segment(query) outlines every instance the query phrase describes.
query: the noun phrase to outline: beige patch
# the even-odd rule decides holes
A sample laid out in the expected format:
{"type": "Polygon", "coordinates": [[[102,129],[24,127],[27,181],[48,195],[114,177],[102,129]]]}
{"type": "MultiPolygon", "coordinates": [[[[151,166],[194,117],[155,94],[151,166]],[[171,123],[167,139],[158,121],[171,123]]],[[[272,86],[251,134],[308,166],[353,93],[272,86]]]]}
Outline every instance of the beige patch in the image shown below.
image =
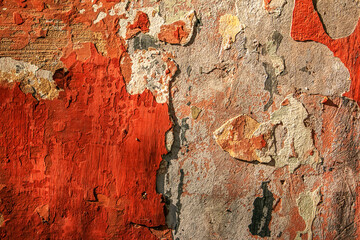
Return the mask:
{"type": "Polygon", "coordinates": [[[55,81],[53,79],[53,73],[49,71],[40,69],[36,66],[22,61],[18,61],[8,57],[0,58],[0,82],[6,82],[10,83],[15,82],[20,82],[20,88],[24,93],[28,93],[32,94],[35,98],[40,99],[53,99],[58,97],[60,90],[57,89],[55,81]]]}
{"type": "Polygon", "coordinates": [[[299,209],[300,216],[303,218],[306,223],[306,228],[304,231],[298,232],[296,237],[295,240],[302,240],[301,235],[307,233],[308,237],[308,240],[312,240],[312,225],[316,215],[317,206],[319,203],[321,199],[320,187],[313,192],[302,193],[297,200],[297,204],[299,209]]]}
{"type": "Polygon", "coordinates": [[[230,48],[232,43],[234,42],[238,33],[244,30],[245,26],[241,24],[238,17],[230,14],[226,14],[222,16],[221,15],[219,22],[219,32],[222,36],[223,40],[222,41],[222,49],[226,50],[230,48]]]}

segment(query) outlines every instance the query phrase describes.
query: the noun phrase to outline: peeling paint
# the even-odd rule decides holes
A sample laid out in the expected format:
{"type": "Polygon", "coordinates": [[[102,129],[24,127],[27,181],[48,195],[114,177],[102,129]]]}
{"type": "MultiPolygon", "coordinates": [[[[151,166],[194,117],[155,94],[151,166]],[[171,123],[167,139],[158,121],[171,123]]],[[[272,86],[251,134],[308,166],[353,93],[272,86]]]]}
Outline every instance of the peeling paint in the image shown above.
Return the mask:
{"type": "Polygon", "coordinates": [[[228,152],[232,156],[241,160],[252,161],[256,160],[260,162],[267,163],[274,159],[277,169],[289,165],[289,171],[292,172],[301,165],[306,164],[316,167],[320,162],[320,157],[318,152],[313,143],[312,130],[305,126],[304,122],[308,116],[308,112],[300,102],[290,95],[285,100],[281,107],[272,114],[270,121],[260,124],[250,117],[245,115],[241,115],[228,121],[224,125],[214,132],[215,139],[222,149],[228,152]],[[285,132],[279,135],[276,134],[278,128],[283,128],[285,132]]]}
{"type": "Polygon", "coordinates": [[[164,53],[162,53],[158,50],[151,50],[147,51],[143,50],[138,50],[131,56],[132,64],[132,73],[130,82],[127,83],[126,87],[127,91],[131,94],[141,94],[146,89],[150,90],[155,97],[158,103],[164,103],[168,102],[169,96],[169,83],[177,70],[175,62],[171,59],[164,53]]]}
{"type": "Polygon", "coordinates": [[[194,32],[194,30],[197,20],[196,16],[195,11],[191,11],[188,13],[180,20],[167,25],[162,25],[159,32],[158,37],[159,40],[165,42],[172,44],[179,44],[184,45],[188,44],[191,40],[193,36],[194,32]]]}
{"type": "Polygon", "coordinates": [[[241,160],[252,161],[268,162],[272,159],[259,158],[255,151],[265,147],[266,143],[263,134],[255,137],[254,134],[261,124],[247,115],[241,115],[232,119],[231,119],[214,132],[214,136],[216,141],[221,147],[224,150],[228,152],[231,156],[241,160]]]}
{"type": "Polygon", "coordinates": [[[240,23],[240,21],[238,17],[230,14],[226,14],[222,16],[221,15],[219,22],[219,33],[221,34],[222,38],[222,43],[221,45],[223,50],[225,50],[230,49],[231,45],[235,40],[236,39],[236,35],[245,29],[245,25],[240,23]]]}
{"type": "Polygon", "coordinates": [[[295,0],[295,7],[293,11],[293,16],[291,32],[292,38],[297,41],[313,41],[321,43],[328,47],[333,52],[335,56],[339,58],[349,70],[351,79],[351,83],[350,90],[342,95],[356,101],[360,104],[360,71],[358,58],[359,48],[358,36],[360,33],[360,25],[359,23],[350,36],[338,39],[332,39],[326,32],[320,19],[319,15],[315,9],[314,4],[312,0],[301,0],[303,1],[295,0]]]}
{"type": "Polygon", "coordinates": [[[60,90],[53,79],[53,73],[49,71],[43,70],[36,66],[22,61],[18,61],[8,57],[0,58],[0,81],[6,81],[7,83],[20,82],[20,87],[23,92],[32,94],[36,99],[53,99],[58,97],[60,90]]]}

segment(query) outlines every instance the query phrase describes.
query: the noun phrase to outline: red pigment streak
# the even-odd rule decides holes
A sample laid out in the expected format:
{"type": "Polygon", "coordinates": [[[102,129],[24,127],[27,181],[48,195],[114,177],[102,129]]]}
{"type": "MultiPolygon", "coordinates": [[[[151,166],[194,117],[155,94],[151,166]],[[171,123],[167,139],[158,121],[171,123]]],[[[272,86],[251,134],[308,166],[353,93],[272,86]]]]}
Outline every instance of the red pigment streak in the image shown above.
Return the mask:
{"type": "Polygon", "coordinates": [[[139,33],[141,32],[145,33],[149,31],[150,22],[149,21],[147,14],[143,13],[145,12],[138,11],[135,17],[134,23],[132,24],[128,24],[127,29],[126,35],[126,39],[129,39],[135,36],[139,33]]]}
{"type": "Polygon", "coordinates": [[[268,11],[273,9],[270,8],[270,4],[272,0],[264,0],[265,7],[265,11],[266,10],[268,11]]]}
{"type": "Polygon", "coordinates": [[[167,104],[158,104],[151,93],[147,91],[140,95],[128,95],[121,72],[130,69],[120,69],[119,58],[101,57],[93,44],[86,44],[90,56],[83,60],[78,60],[77,51],[71,52],[62,60],[69,72],[57,71],[54,77],[56,82],[64,88],[58,99],[37,101],[29,94],[22,93],[18,84],[0,86],[0,158],[1,162],[0,189],[0,212],[4,218],[0,231],[0,238],[14,239],[171,239],[171,232],[165,225],[164,204],[161,196],[156,191],[156,172],[162,159],[162,155],[166,154],[165,141],[165,133],[172,125],[169,117],[167,104]]]}
{"type": "Polygon", "coordinates": [[[297,41],[314,41],[326,45],[334,54],[337,57],[342,61],[349,71],[351,79],[351,83],[350,90],[344,94],[344,96],[354,100],[360,105],[360,59],[358,59],[360,52],[360,44],[359,40],[360,34],[360,24],[358,23],[353,33],[347,37],[339,39],[332,39],[325,31],[322,23],[317,12],[314,7],[312,0],[295,0],[295,7],[293,13],[293,17],[291,33],[292,38],[297,41]]]}
{"type": "Polygon", "coordinates": [[[24,21],[23,19],[19,13],[16,12],[14,13],[13,14],[14,23],[18,25],[21,25],[24,21]]]}
{"type": "Polygon", "coordinates": [[[185,22],[180,20],[168,25],[162,25],[160,29],[160,33],[158,35],[158,39],[161,41],[166,42],[172,44],[181,44],[182,40],[182,39],[186,39],[189,35],[190,34],[189,30],[187,30],[186,31],[185,22]]]}

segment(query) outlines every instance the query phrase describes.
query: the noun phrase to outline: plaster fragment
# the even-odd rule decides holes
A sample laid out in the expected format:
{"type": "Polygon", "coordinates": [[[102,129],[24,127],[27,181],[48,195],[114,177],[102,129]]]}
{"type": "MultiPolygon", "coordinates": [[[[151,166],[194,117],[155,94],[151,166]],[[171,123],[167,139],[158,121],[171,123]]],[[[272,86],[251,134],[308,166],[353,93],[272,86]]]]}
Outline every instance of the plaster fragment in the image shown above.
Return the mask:
{"type": "Polygon", "coordinates": [[[320,156],[313,143],[312,134],[311,129],[305,126],[304,121],[309,115],[302,104],[290,95],[284,101],[280,108],[271,115],[271,119],[267,122],[260,124],[248,116],[244,115],[234,118],[230,120],[213,133],[218,144],[233,157],[248,161],[256,160],[260,162],[266,162],[275,161],[275,166],[279,168],[285,166],[289,166],[289,171],[292,172],[300,165],[307,164],[315,166],[319,163],[320,156]],[[275,133],[281,129],[282,134],[275,133]]]}
{"type": "Polygon", "coordinates": [[[282,144],[277,145],[275,155],[272,150],[262,156],[270,155],[275,161],[276,167],[282,167],[288,165],[291,173],[300,165],[305,164],[316,165],[319,161],[319,154],[313,143],[312,130],[304,125],[304,120],[308,117],[308,113],[304,106],[291,95],[284,100],[288,100],[290,104],[283,105],[276,111],[272,114],[269,123],[264,123],[274,125],[273,131],[280,126],[286,129],[286,135],[280,138],[276,138],[273,133],[273,143],[277,142],[282,144]]]}
{"type": "Polygon", "coordinates": [[[137,51],[131,55],[132,65],[132,69],[131,80],[126,86],[128,93],[133,94],[140,94],[147,89],[151,91],[156,98],[157,103],[164,103],[168,102],[169,94],[169,83],[177,70],[177,67],[174,61],[167,56],[166,53],[162,53],[158,50],[151,50],[147,51],[143,50],[141,51],[137,51]]]}
{"type": "Polygon", "coordinates": [[[95,12],[97,12],[99,8],[100,9],[103,5],[101,1],[99,4],[94,4],[92,5],[94,13],[95,12]]]}
{"type": "Polygon", "coordinates": [[[93,22],[93,24],[96,24],[105,18],[107,15],[105,12],[100,12],[97,17],[93,22]]]}
{"type": "Polygon", "coordinates": [[[3,227],[3,225],[5,221],[3,214],[0,214],[0,227],[3,227]]]}
{"type": "Polygon", "coordinates": [[[173,128],[172,128],[166,132],[165,139],[165,145],[168,152],[170,152],[173,144],[174,142],[174,137],[173,128]]]}
{"type": "Polygon", "coordinates": [[[49,71],[40,69],[36,66],[22,61],[18,61],[8,57],[3,57],[5,58],[0,58],[0,82],[6,82],[10,83],[15,82],[20,82],[20,89],[25,93],[31,93],[35,98],[40,99],[53,99],[58,97],[60,90],[57,89],[55,81],[53,79],[53,73],[49,71]]]}
{"type": "Polygon", "coordinates": [[[221,16],[219,22],[219,32],[222,36],[222,49],[226,50],[230,48],[232,43],[236,40],[236,35],[245,29],[245,25],[241,24],[239,18],[236,16],[229,14],[224,14],[226,15],[221,16]]]}
{"type": "Polygon", "coordinates": [[[306,234],[307,234],[309,240],[313,239],[312,238],[312,225],[316,215],[317,204],[318,205],[321,199],[320,187],[313,192],[311,192],[301,193],[301,194],[297,200],[297,204],[299,209],[300,216],[303,218],[306,223],[306,228],[304,231],[298,232],[297,233],[295,240],[302,240],[301,235],[306,234]]]}
{"type": "Polygon", "coordinates": [[[262,162],[262,161],[269,162],[264,158],[260,159],[256,153],[256,149],[261,149],[266,146],[266,142],[263,135],[254,136],[254,132],[258,129],[260,125],[257,121],[246,115],[241,115],[231,119],[214,132],[214,136],[216,141],[222,149],[228,152],[232,157],[243,160],[248,161],[254,161],[256,160],[262,162]]]}
{"type": "Polygon", "coordinates": [[[126,10],[126,8],[128,5],[129,1],[123,1],[125,2],[121,2],[114,5],[109,11],[109,15],[112,16],[118,15],[119,16],[123,14],[125,14],[126,10]]]}

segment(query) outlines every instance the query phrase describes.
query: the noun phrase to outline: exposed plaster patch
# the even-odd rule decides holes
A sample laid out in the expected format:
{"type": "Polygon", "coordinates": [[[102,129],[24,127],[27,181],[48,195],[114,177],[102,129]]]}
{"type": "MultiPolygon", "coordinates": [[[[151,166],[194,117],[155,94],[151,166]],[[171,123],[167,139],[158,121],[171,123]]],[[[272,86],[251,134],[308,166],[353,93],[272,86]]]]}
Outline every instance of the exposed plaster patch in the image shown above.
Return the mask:
{"type": "Polygon", "coordinates": [[[269,125],[273,126],[273,133],[278,126],[280,126],[286,129],[286,134],[282,137],[276,139],[274,134],[273,134],[272,145],[276,142],[281,143],[275,146],[275,155],[272,149],[266,153],[267,152],[262,152],[265,156],[270,155],[275,161],[276,167],[282,167],[288,165],[290,172],[293,172],[299,165],[306,164],[314,165],[319,163],[319,153],[313,143],[312,130],[305,126],[304,122],[308,117],[308,113],[304,106],[292,96],[288,96],[280,108],[271,115],[270,122],[262,125],[269,125]]]}
{"type": "Polygon", "coordinates": [[[244,115],[231,119],[220,128],[214,132],[215,139],[220,146],[232,156],[239,159],[249,161],[269,162],[274,159],[276,167],[280,167],[289,166],[289,171],[293,172],[298,166],[303,164],[316,165],[320,159],[319,153],[313,143],[312,133],[311,129],[305,126],[304,121],[308,116],[308,112],[301,103],[291,96],[288,96],[284,101],[281,107],[272,114],[270,121],[260,124],[248,116],[244,115]],[[280,134],[277,134],[281,128],[280,134]]]}
{"type": "Polygon", "coordinates": [[[260,125],[257,121],[246,115],[241,115],[231,119],[214,132],[214,136],[217,142],[223,150],[227,151],[232,157],[243,160],[250,161],[261,161],[268,162],[272,159],[259,158],[255,151],[265,147],[266,143],[263,135],[260,135],[254,138],[254,132],[258,129],[260,125]]]}
{"type": "Polygon", "coordinates": [[[20,86],[21,90],[25,93],[31,93],[35,98],[40,99],[52,99],[57,98],[60,90],[58,89],[54,80],[53,79],[53,73],[49,71],[40,69],[36,66],[22,61],[18,61],[8,57],[3,57],[5,58],[0,58],[0,82],[5,81],[9,83],[16,82],[21,82],[20,86]]]}
{"type": "Polygon", "coordinates": [[[193,8],[192,1],[190,0],[162,0],[160,4],[161,6],[161,13],[164,17],[165,20],[167,24],[174,22],[178,20],[183,16],[186,15],[187,11],[188,10],[193,8]]]}
{"type": "Polygon", "coordinates": [[[236,40],[236,35],[245,29],[245,25],[240,23],[240,21],[238,17],[230,14],[226,14],[222,16],[221,15],[219,22],[219,32],[222,36],[222,49],[226,50],[230,48],[232,43],[236,40]]]}
{"type": "Polygon", "coordinates": [[[165,145],[168,152],[170,152],[173,144],[174,142],[174,134],[173,130],[174,131],[172,127],[171,129],[166,132],[165,139],[165,145]]]}
{"type": "Polygon", "coordinates": [[[177,70],[177,67],[174,61],[168,57],[166,53],[162,53],[158,50],[151,50],[147,51],[143,50],[141,51],[137,51],[131,55],[132,65],[132,69],[131,80],[127,83],[126,88],[129,94],[140,94],[146,89],[150,90],[156,98],[157,103],[164,103],[168,102],[169,94],[169,83],[172,78],[177,70]]]}
{"type": "Polygon", "coordinates": [[[103,5],[101,1],[99,4],[93,4],[92,7],[94,12],[97,12],[99,8],[100,9],[103,5]]]}
{"type": "Polygon", "coordinates": [[[98,23],[106,17],[108,15],[104,12],[100,12],[97,17],[93,22],[93,24],[97,24],[98,23]]]}
{"type": "Polygon", "coordinates": [[[43,223],[44,222],[48,222],[49,220],[49,205],[47,204],[45,205],[43,205],[36,208],[36,212],[37,212],[43,223]]]}
{"type": "Polygon", "coordinates": [[[121,2],[114,5],[109,11],[109,15],[112,16],[118,15],[119,16],[125,13],[126,12],[126,8],[128,5],[129,1],[123,1],[125,2],[121,2]]]}
{"type": "Polygon", "coordinates": [[[157,34],[160,32],[160,28],[165,22],[163,18],[159,15],[159,11],[157,9],[153,8],[142,8],[135,10],[131,10],[128,12],[124,12],[126,19],[120,19],[119,22],[120,28],[118,34],[125,39],[126,38],[127,26],[132,23],[134,22],[137,12],[139,11],[143,12],[148,16],[150,24],[148,34],[152,36],[157,38],[157,34]]]}
{"type": "Polygon", "coordinates": [[[313,192],[311,192],[301,193],[298,199],[297,198],[297,203],[299,210],[300,215],[304,220],[306,223],[306,228],[304,231],[298,232],[297,233],[295,240],[300,240],[304,238],[300,237],[304,234],[307,234],[309,240],[313,239],[312,238],[312,227],[316,214],[317,205],[320,203],[321,197],[320,187],[313,192]]]}

